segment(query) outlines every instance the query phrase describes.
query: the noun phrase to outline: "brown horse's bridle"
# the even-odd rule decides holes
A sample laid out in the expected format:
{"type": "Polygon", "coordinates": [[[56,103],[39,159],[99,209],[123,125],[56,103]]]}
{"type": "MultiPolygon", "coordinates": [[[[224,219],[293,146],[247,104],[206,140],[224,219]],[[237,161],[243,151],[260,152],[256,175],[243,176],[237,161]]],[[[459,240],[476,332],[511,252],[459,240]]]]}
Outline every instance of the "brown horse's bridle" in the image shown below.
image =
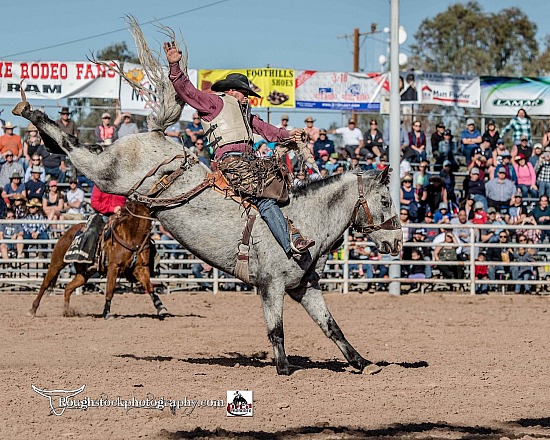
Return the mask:
{"type": "Polygon", "coordinates": [[[364,194],[362,173],[358,173],[357,176],[358,191],[359,195],[354,207],[351,220],[351,224],[356,224],[359,208],[361,206],[362,206],[367,219],[368,225],[364,227],[354,227],[362,233],[369,234],[378,230],[401,230],[402,228],[396,214],[382,223],[378,224],[374,224],[373,218],[366,199],[365,198],[364,194]]]}

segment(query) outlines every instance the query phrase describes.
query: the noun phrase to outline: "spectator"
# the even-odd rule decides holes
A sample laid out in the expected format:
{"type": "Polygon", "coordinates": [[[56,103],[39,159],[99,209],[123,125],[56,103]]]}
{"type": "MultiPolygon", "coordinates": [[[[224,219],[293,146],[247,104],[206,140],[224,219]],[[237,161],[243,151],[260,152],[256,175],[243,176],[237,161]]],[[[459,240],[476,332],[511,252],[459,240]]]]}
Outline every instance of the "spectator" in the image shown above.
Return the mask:
{"type": "Polygon", "coordinates": [[[490,146],[490,142],[486,139],[482,139],[482,141],[480,144],[481,155],[485,160],[487,162],[492,163],[492,159],[493,151],[490,146]]]}
{"type": "MultiPolygon", "coordinates": [[[[54,180],[50,180],[48,187],[48,192],[44,194],[42,201],[42,208],[48,220],[52,221],[56,221],[61,219],[64,208],[64,199],[61,193],[58,189],[58,183],[54,180]]],[[[61,225],[56,225],[57,229],[56,234],[61,231],[61,225]]]]}
{"type": "MultiPolygon", "coordinates": [[[[15,213],[12,209],[8,209],[6,213],[6,219],[14,221],[15,222],[11,223],[6,223],[0,224],[0,240],[22,240],[24,233],[21,224],[15,221],[15,213]]],[[[9,251],[17,251],[17,258],[23,258],[24,244],[22,243],[0,243],[0,252],[3,259],[9,259],[9,251]]]]}
{"type": "Polygon", "coordinates": [[[27,214],[27,207],[26,203],[27,201],[25,195],[22,193],[14,195],[12,208],[15,213],[15,218],[18,219],[24,219],[27,214]]]}
{"type": "Polygon", "coordinates": [[[484,211],[485,207],[484,207],[483,203],[478,201],[474,203],[472,222],[474,224],[482,225],[487,223],[488,218],[488,214],[484,211]]]}
{"type": "Polygon", "coordinates": [[[462,148],[462,152],[465,158],[466,164],[470,163],[473,151],[480,146],[482,139],[480,131],[475,128],[475,122],[473,118],[468,118],[466,122],[467,128],[461,132],[460,139],[462,148]]]}
{"type": "Polygon", "coordinates": [[[10,150],[6,150],[4,154],[5,161],[1,167],[0,174],[0,185],[3,189],[10,183],[12,174],[13,175],[17,173],[20,177],[24,175],[24,171],[22,165],[14,160],[14,155],[10,150]]]}
{"type": "Polygon", "coordinates": [[[493,152],[492,156],[493,160],[492,163],[495,167],[500,163],[499,159],[505,152],[509,153],[509,152],[505,146],[503,139],[498,139],[497,142],[497,146],[493,152]]]}
{"type": "MultiPolygon", "coordinates": [[[[529,264],[535,261],[532,255],[526,251],[526,247],[518,247],[513,255],[514,262],[521,263],[526,263],[525,265],[517,266],[512,266],[510,269],[511,277],[513,281],[529,281],[534,279],[534,269],[533,265],[529,264]]],[[[516,283],[515,286],[515,293],[519,294],[523,286],[526,294],[532,293],[530,284],[523,285],[516,283]]]]}
{"type": "Polygon", "coordinates": [[[319,137],[319,128],[318,128],[313,125],[315,121],[312,116],[307,116],[304,121],[306,125],[303,129],[307,134],[309,138],[308,145],[310,149],[311,152],[313,152],[313,146],[319,137]]]}
{"type": "Polygon", "coordinates": [[[501,225],[506,225],[506,222],[502,218],[500,213],[496,211],[495,207],[490,207],[487,211],[488,218],[487,223],[495,227],[490,229],[481,230],[481,241],[484,242],[495,243],[499,242],[499,234],[504,230],[497,227],[501,225]]]}
{"type": "Polygon", "coordinates": [[[503,167],[498,170],[497,178],[490,180],[485,186],[488,205],[494,207],[498,210],[504,207],[508,208],[512,196],[517,193],[517,189],[514,183],[510,180],[506,178],[506,173],[503,167]]]}
{"type": "Polygon", "coordinates": [[[434,217],[434,223],[439,224],[446,223],[450,223],[452,216],[448,209],[448,207],[447,203],[443,202],[441,202],[436,210],[433,219],[434,217]]]}
{"type": "MultiPolygon", "coordinates": [[[[112,143],[117,139],[117,135],[115,126],[111,125],[111,116],[108,112],[104,112],[101,117],[102,123],[96,127],[95,132],[96,141],[98,144],[102,144],[108,140],[112,143]]],[[[61,182],[63,181],[57,179],[61,182]]]]}
{"type": "Polygon", "coordinates": [[[183,144],[181,137],[182,132],[181,131],[180,123],[176,121],[176,123],[172,125],[166,129],[165,134],[168,137],[172,140],[180,144],[183,144]]]}
{"type": "MultiPolygon", "coordinates": [[[[22,237],[26,240],[49,240],[47,224],[38,222],[36,223],[23,223],[23,229],[24,233],[22,237]]],[[[25,220],[32,220],[36,221],[47,220],[42,209],[42,203],[39,199],[34,199],[28,202],[27,201],[28,212],[24,219],[25,220]]],[[[39,247],[43,248],[47,245],[42,245],[39,247]]]]}
{"type": "Polygon", "coordinates": [[[491,151],[492,151],[496,148],[498,139],[502,138],[500,134],[496,127],[495,121],[492,119],[490,119],[487,124],[487,129],[482,136],[482,141],[487,141],[489,144],[491,151]]]}
{"type": "Polygon", "coordinates": [[[400,162],[400,169],[399,174],[401,179],[407,175],[410,175],[413,170],[411,165],[408,160],[404,159],[403,158],[400,162]]]}
{"type": "Polygon", "coordinates": [[[496,178],[500,170],[503,169],[505,174],[506,179],[510,180],[517,185],[517,175],[514,166],[511,161],[511,156],[509,152],[505,151],[501,156],[501,161],[496,167],[492,178],[496,178]]]}
{"type": "Polygon", "coordinates": [[[369,124],[369,129],[364,135],[364,148],[360,149],[359,156],[365,157],[367,153],[371,153],[378,157],[385,153],[384,145],[383,136],[382,132],[378,129],[378,125],[376,120],[372,119],[369,124]]]}
{"type": "Polygon", "coordinates": [[[536,174],[534,169],[531,163],[527,161],[527,157],[522,153],[515,157],[516,163],[514,164],[514,168],[517,179],[518,186],[524,198],[525,197],[538,197],[538,188],[536,184],[536,174]]]}
{"type": "MultiPolygon", "coordinates": [[[[329,155],[328,151],[324,150],[321,150],[317,153],[319,154],[319,158],[316,162],[317,166],[318,166],[319,170],[324,169],[329,162],[329,155]]],[[[352,161],[351,169],[352,168],[353,170],[355,166],[352,161]]]]}
{"type": "Polygon", "coordinates": [[[330,157],[330,154],[335,153],[335,149],[334,142],[327,137],[327,130],[323,129],[320,129],[319,134],[319,138],[315,142],[313,148],[313,152],[315,160],[320,159],[319,151],[323,150],[326,151],[330,157]]]}
{"type": "Polygon", "coordinates": [[[7,152],[13,153],[14,157],[14,161],[16,162],[22,157],[23,151],[22,141],[20,136],[14,134],[14,129],[18,126],[13,126],[11,122],[9,121],[2,126],[5,134],[0,137],[0,153],[5,157],[7,152]]]}
{"type": "Polygon", "coordinates": [[[39,134],[37,129],[34,124],[30,123],[27,129],[25,141],[23,143],[23,156],[25,163],[25,168],[32,166],[32,157],[34,156],[40,145],[43,145],[43,141],[39,134]]]}
{"type": "Polygon", "coordinates": [[[527,143],[530,144],[531,142],[531,121],[529,117],[524,109],[519,109],[515,118],[512,119],[507,126],[503,128],[501,136],[504,136],[508,131],[512,130],[512,141],[514,142],[518,141],[520,143],[522,135],[527,135],[527,143]]]}
{"type": "MultiPolygon", "coordinates": [[[[475,276],[476,280],[484,280],[488,279],[488,266],[484,264],[476,264],[475,269],[475,276]]],[[[476,284],[476,288],[475,290],[476,294],[486,294],[488,291],[488,284],[476,284]]],[[[486,256],[484,252],[480,252],[476,258],[476,262],[480,263],[484,263],[486,259],[486,256]]]]}
{"type": "MultiPolygon", "coordinates": [[[[458,226],[463,226],[457,228],[453,230],[453,234],[458,238],[458,242],[461,243],[468,244],[472,243],[470,232],[472,223],[468,220],[465,209],[460,209],[456,217],[451,219],[450,224],[458,226]]],[[[469,259],[470,254],[471,250],[470,246],[464,246],[463,245],[461,255],[459,256],[462,261],[469,259]]],[[[474,234],[473,243],[477,242],[479,239],[479,235],[477,230],[474,230],[474,234]]],[[[477,206],[474,203],[474,213],[477,206]]],[[[477,248],[475,246],[473,251],[477,252],[477,248]]],[[[481,205],[481,209],[483,208],[481,205]]]]}
{"type": "Polygon", "coordinates": [[[414,172],[413,179],[414,185],[417,190],[424,189],[428,186],[430,177],[428,173],[429,167],[429,163],[425,160],[420,162],[418,171],[414,172]]]}
{"type": "Polygon", "coordinates": [[[513,158],[522,154],[527,158],[531,157],[533,153],[533,147],[528,144],[528,139],[527,135],[523,134],[521,136],[519,145],[514,145],[512,149],[511,154],[513,158]]]}
{"type": "MultiPolygon", "coordinates": [[[[427,227],[425,228],[426,232],[426,241],[431,242],[432,242],[439,233],[439,228],[435,227],[427,227]]],[[[427,224],[432,225],[434,224],[432,212],[426,212],[425,216],[424,217],[423,222],[427,224]]]]}
{"type": "Polygon", "coordinates": [[[289,131],[293,129],[293,128],[295,128],[290,125],[289,124],[289,115],[287,114],[282,114],[281,117],[281,123],[276,127],[280,128],[283,128],[289,131]]]}
{"type": "MultiPolygon", "coordinates": [[[[447,192],[443,184],[442,180],[440,176],[431,176],[429,179],[429,183],[426,189],[426,200],[431,212],[435,213],[439,206],[443,203],[447,206],[448,201],[447,192]]],[[[434,217],[434,221],[436,221],[435,216],[434,217]]]]}
{"type": "Polygon", "coordinates": [[[387,161],[387,157],[386,155],[382,155],[379,159],[379,163],[376,165],[376,169],[381,170],[385,169],[388,166],[387,161]]]}
{"type": "MultiPolygon", "coordinates": [[[[426,264],[419,262],[423,261],[423,255],[419,249],[413,249],[411,253],[411,259],[415,263],[411,263],[408,268],[408,279],[426,279],[426,264]]],[[[418,292],[420,289],[420,284],[416,283],[411,285],[410,293],[418,292]]]]}
{"type": "Polygon", "coordinates": [[[483,202],[485,211],[488,207],[485,188],[485,182],[480,179],[480,170],[477,168],[472,168],[470,171],[469,176],[464,179],[463,186],[464,196],[468,197],[473,194],[473,200],[483,202]]]}
{"type": "Polygon", "coordinates": [[[452,169],[458,170],[458,164],[456,160],[457,147],[455,141],[453,141],[453,136],[451,130],[448,129],[443,132],[443,140],[440,141],[438,145],[438,158],[437,158],[435,170],[441,169],[443,163],[447,160],[451,162],[452,169]]]}
{"type": "MultiPolygon", "coordinates": [[[[200,162],[201,162],[209,168],[210,168],[211,155],[209,149],[205,146],[205,142],[203,138],[198,138],[195,143],[191,150],[198,157],[200,162]]],[[[267,145],[264,140],[264,144],[267,148],[267,145]]]]}
{"type": "Polygon", "coordinates": [[[51,179],[57,180],[60,183],[64,183],[65,181],[67,169],[66,162],[66,157],[60,154],[50,153],[42,144],[37,151],[37,154],[42,157],[42,161],[45,171],[46,176],[46,180],[51,179]]]}
{"type": "Polygon", "coordinates": [[[428,158],[432,158],[434,152],[439,150],[439,146],[440,142],[444,141],[445,125],[441,122],[436,123],[436,130],[431,136],[429,149],[427,146],[426,152],[428,158]]]}
{"type": "Polygon", "coordinates": [[[414,102],[418,101],[418,92],[415,83],[415,79],[414,74],[410,73],[406,76],[407,87],[401,94],[401,101],[410,102],[414,102]]]}
{"type": "MultiPolygon", "coordinates": [[[[430,247],[424,246],[418,245],[420,246],[407,246],[403,248],[402,257],[403,260],[411,260],[413,251],[416,250],[422,259],[427,261],[431,260],[431,252],[430,247]]],[[[421,244],[426,242],[426,230],[421,228],[417,228],[412,231],[412,239],[407,242],[410,243],[417,243],[421,244]]],[[[425,265],[422,272],[425,274],[425,278],[431,278],[432,274],[430,265],[425,265]]],[[[404,266],[403,276],[406,276],[410,273],[406,266],[404,266]]]]}
{"type": "MultiPolygon", "coordinates": [[[[59,217],[63,220],[80,220],[84,219],[84,212],[83,208],[84,202],[84,193],[77,185],[77,179],[73,178],[69,178],[69,184],[70,188],[67,192],[65,197],[66,201],[63,207],[66,211],[59,217]]],[[[95,188],[95,186],[93,191],[92,189],[92,195],[95,188]]],[[[52,181],[56,184],[58,182],[52,181]]],[[[50,182],[50,189],[51,187],[51,181],[50,182]]]]}
{"type": "Polygon", "coordinates": [[[535,168],[539,160],[542,156],[542,144],[540,143],[535,143],[533,147],[533,155],[530,157],[528,157],[529,164],[530,162],[534,169],[535,168]]]}
{"type": "Polygon", "coordinates": [[[132,116],[128,111],[117,116],[114,122],[114,124],[117,129],[117,138],[121,138],[128,135],[133,134],[138,134],[139,130],[138,126],[132,121],[132,116]]]}
{"type": "Polygon", "coordinates": [[[78,138],[79,134],[78,129],[75,123],[70,117],[70,111],[68,107],[62,107],[60,114],[60,118],[56,122],[59,127],[67,134],[74,136],[78,138]]]}
{"type": "Polygon", "coordinates": [[[443,164],[443,168],[440,172],[440,176],[443,182],[443,184],[446,190],[447,194],[448,201],[452,203],[456,203],[455,187],[456,183],[456,179],[452,169],[451,162],[447,159],[443,164]]]}
{"type": "Polygon", "coordinates": [[[338,153],[331,153],[329,157],[329,161],[325,166],[325,170],[326,168],[330,176],[331,175],[332,175],[336,169],[339,164],[338,163],[339,156],[338,153]]]}
{"type": "MultiPolygon", "coordinates": [[[[444,235],[445,241],[435,248],[434,253],[434,258],[436,261],[451,262],[457,262],[458,261],[457,247],[453,246],[453,244],[458,244],[458,240],[452,232],[446,232],[444,235]]],[[[441,264],[437,266],[441,272],[442,278],[447,279],[456,280],[464,278],[464,270],[462,266],[441,264]]]]}
{"type": "Polygon", "coordinates": [[[405,176],[402,180],[402,186],[401,184],[400,194],[401,208],[406,208],[409,214],[409,217],[412,222],[417,222],[424,217],[424,213],[420,214],[422,201],[420,198],[421,193],[417,191],[412,185],[413,180],[411,176],[405,176]]]}
{"type": "Polygon", "coordinates": [[[45,169],[41,162],[41,157],[37,154],[33,154],[32,158],[26,171],[25,172],[25,176],[24,183],[28,182],[31,178],[31,169],[34,168],[38,167],[41,171],[40,172],[40,180],[45,183],[45,176],[46,178],[45,169]]]}
{"type": "MultiPolygon", "coordinates": [[[[545,195],[550,197],[550,146],[545,148],[544,153],[539,159],[537,163],[534,168],[537,178],[537,184],[539,196],[545,195]]],[[[1,177],[1,171],[0,174],[1,177]]]]}
{"type": "Polygon", "coordinates": [[[344,148],[349,158],[360,155],[360,151],[364,146],[364,139],[363,134],[359,128],[356,128],[356,121],[352,118],[348,120],[348,127],[342,127],[335,130],[328,130],[328,134],[337,134],[341,135],[344,144],[344,148]]]}
{"type": "Polygon", "coordinates": [[[404,152],[404,158],[414,163],[418,163],[423,160],[426,160],[426,137],[425,133],[421,129],[421,122],[417,120],[413,122],[412,126],[412,130],[408,133],[408,145],[404,152]]]}
{"type": "Polygon", "coordinates": [[[14,172],[10,178],[10,183],[4,186],[2,193],[2,197],[9,203],[10,207],[13,203],[14,196],[17,194],[21,194],[25,195],[26,191],[25,190],[25,185],[22,181],[21,175],[17,172],[14,172]]]}
{"type": "Polygon", "coordinates": [[[464,199],[461,203],[460,209],[464,209],[466,212],[467,217],[469,220],[473,219],[474,215],[474,209],[475,201],[473,195],[469,195],[466,199],[464,199]]]}
{"type": "Polygon", "coordinates": [[[196,111],[193,115],[193,120],[186,125],[185,130],[186,135],[184,145],[189,148],[193,147],[198,139],[204,140],[204,135],[205,133],[200,120],[199,114],[196,111]]]}
{"type": "Polygon", "coordinates": [[[481,148],[477,148],[473,150],[472,160],[469,163],[467,167],[468,171],[476,167],[479,171],[479,179],[484,182],[486,175],[486,157],[484,156],[481,148]]]}
{"type": "Polygon", "coordinates": [[[400,217],[399,219],[402,226],[404,241],[408,241],[410,239],[410,235],[409,224],[410,224],[409,213],[407,209],[405,208],[401,208],[400,211],[400,217]]]}
{"type": "Polygon", "coordinates": [[[34,167],[34,166],[30,168],[31,172],[31,179],[24,184],[26,192],[26,196],[29,201],[36,198],[42,201],[46,187],[45,183],[40,180],[40,178],[42,171],[39,166],[34,167]]]}
{"type": "MultiPolygon", "coordinates": [[[[536,221],[537,225],[550,225],[550,207],[548,201],[548,195],[541,195],[539,199],[538,205],[535,207],[531,213],[536,221]]],[[[545,241],[545,240],[549,235],[549,230],[543,230],[542,233],[541,240],[545,241]]]]}
{"type": "Polygon", "coordinates": [[[508,224],[514,225],[515,224],[520,224],[524,218],[526,213],[526,210],[523,204],[522,195],[520,194],[516,194],[511,198],[510,205],[508,212],[509,216],[508,220],[508,224]]]}
{"type": "Polygon", "coordinates": [[[367,153],[365,157],[365,161],[366,163],[362,165],[362,169],[365,171],[374,170],[376,169],[376,165],[374,163],[374,155],[371,153],[367,153]]]}
{"type": "MultiPolygon", "coordinates": [[[[513,252],[510,248],[502,247],[491,247],[486,251],[487,261],[494,262],[510,262],[512,257],[513,252]]],[[[509,266],[505,267],[502,265],[496,265],[488,267],[488,275],[490,280],[496,280],[496,276],[497,272],[509,273],[509,266]]],[[[505,246],[508,242],[508,236],[507,231],[503,230],[498,235],[500,244],[505,246]]]]}
{"type": "Polygon", "coordinates": [[[542,231],[539,229],[524,229],[520,226],[536,226],[537,223],[533,215],[526,215],[524,214],[519,226],[516,231],[518,243],[522,242],[526,243],[528,239],[531,243],[536,244],[540,243],[542,234],[542,231]]]}

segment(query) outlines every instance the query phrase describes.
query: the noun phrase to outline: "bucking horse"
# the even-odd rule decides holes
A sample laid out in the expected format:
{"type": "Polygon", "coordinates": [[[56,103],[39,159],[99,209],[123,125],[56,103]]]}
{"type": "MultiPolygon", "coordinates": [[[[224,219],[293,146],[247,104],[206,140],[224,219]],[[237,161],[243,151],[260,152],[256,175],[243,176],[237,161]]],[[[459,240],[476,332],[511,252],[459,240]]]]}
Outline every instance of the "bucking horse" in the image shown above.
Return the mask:
{"type": "MultiPolygon", "coordinates": [[[[251,221],[256,215],[253,209],[246,216],[242,206],[216,190],[207,178],[208,169],[187,149],[165,137],[164,130],[179,119],[183,103],[179,102],[159,59],[155,65],[143,37],[138,42],[139,55],[149,77],[156,80],[157,105],[148,119],[150,132],[122,137],[104,151],[97,146],[83,145],[76,138],[66,134],[42,111],[33,109],[24,97],[12,112],[29,120],[39,129],[48,149],[68,155],[73,164],[104,191],[125,196],[149,203],[152,213],[173,236],[179,242],[192,253],[211,265],[223,271],[240,277],[256,287],[261,298],[268,337],[273,347],[275,364],[278,374],[287,375],[292,371],[284,348],[283,305],[285,292],[302,305],[310,316],[339,348],[350,365],[359,370],[376,371],[376,366],[359,354],[346,339],[327,307],[322,294],[319,280],[330,250],[350,226],[367,234],[382,253],[398,254],[402,246],[402,232],[388,188],[390,177],[390,168],[365,173],[349,172],[317,181],[294,191],[288,204],[281,209],[304,235],[315,240],[315,244],[301,260],[289,259],[276,241],[265,223],[260,219],[251,226],[251,221]],[[246,263],[246,276],[235,267],[246,263]]],[[[142,34],[136,23],[132,32],[142,34]]]]}

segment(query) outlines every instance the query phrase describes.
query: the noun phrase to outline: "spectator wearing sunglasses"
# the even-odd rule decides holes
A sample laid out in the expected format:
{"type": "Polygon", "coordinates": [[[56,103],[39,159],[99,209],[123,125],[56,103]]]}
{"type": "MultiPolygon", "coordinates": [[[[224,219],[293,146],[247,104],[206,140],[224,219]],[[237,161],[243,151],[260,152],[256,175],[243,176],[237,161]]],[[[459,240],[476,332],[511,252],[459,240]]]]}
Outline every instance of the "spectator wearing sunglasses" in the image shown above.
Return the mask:
{"type": "Polygon", "coordinates": [[[111,125],[111,116],[108,112],[104,112],[101,117],[101,125],[95,128],[96,143],[107,145],[113,142],[117,139],[116,127],[113,125],[111,125]]]}

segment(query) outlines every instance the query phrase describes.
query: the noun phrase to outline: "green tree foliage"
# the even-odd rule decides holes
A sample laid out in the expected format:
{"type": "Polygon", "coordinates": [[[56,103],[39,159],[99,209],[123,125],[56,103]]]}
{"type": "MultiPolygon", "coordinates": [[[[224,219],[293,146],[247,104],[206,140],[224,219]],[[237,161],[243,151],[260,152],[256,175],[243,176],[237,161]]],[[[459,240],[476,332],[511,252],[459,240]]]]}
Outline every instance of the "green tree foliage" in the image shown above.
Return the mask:
{"type": "Polygon", "coordinates": [[[465,4],[458,3],[450,6],[447,10],[423,21],[415,35],[416,44],[410,46],[415,54],[411,59],[410,67],[431,71],[476,75],[494,75],[509,76],[537,74],[538,66],[538,44],[535,37],[537,27],[519,8],[504,9],[496,13],[485,13],[476,1],[470,1],[465,4]]]}

